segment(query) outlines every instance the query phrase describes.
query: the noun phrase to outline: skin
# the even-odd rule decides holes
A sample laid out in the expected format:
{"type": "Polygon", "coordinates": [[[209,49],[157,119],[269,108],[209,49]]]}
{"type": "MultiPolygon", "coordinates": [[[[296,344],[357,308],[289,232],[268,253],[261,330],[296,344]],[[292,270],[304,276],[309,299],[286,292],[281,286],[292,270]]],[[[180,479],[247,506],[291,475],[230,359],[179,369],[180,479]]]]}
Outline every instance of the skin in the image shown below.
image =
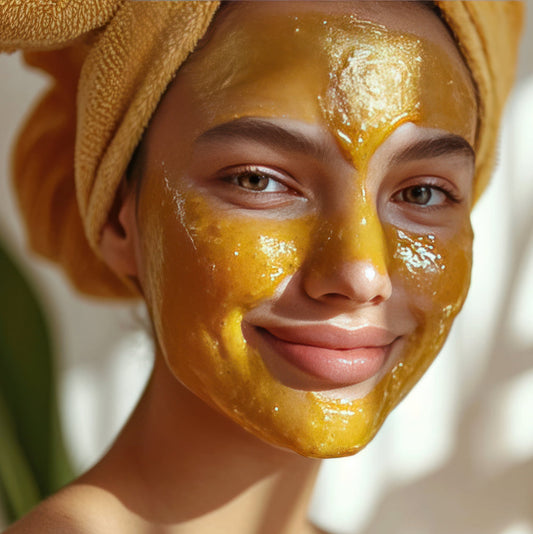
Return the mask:
{"type": "Polygon", "coordinates": [[[414,2],[372,3],[320,3],[258,2],[222,11],[211,31],[177,75],[154,116],[135,160],[133,180],[121,191],[121,206],[110,218],[102,237],[102,255],[119,274],[131,277],[142,291],[152,318],[156,342],[155,369],[143,398],[116,442],[99,464],[8,532],[52,531],[57,532],[162,532],[166,533],[249,532],[304,533],[314,531],[304,517],[319,462],[311,458],[350,455],[368,443],[387,415],[425,371],[437,353],[465,297],[470,275],[472,234],[469,219],[473,173],[476,114],[474,93],[466,67],[444,26],[430,10],[414,2]],[[263,332],[288,324],[293,328],[327,325],[351,331],[375,326],[392,338],[376,367],[353,371],[333,363],[311,373],[281,356],[263,332]],[[361,64],[352,59],[362,52],[370,54],[361,64]]]}
{"type": "Polygon", "coordinates": [[[440,348],[465,297],[470,277],[472,236],[469,219],[473,164],[471,151],[446,149],[437,158],[429,149],[405,154],[418,142],[460,137],[465,146],[474,144],[475,101],[468,74],[431,35],[413,34],[338,13],[303,12],[248,6],[246,24],[239,25],[240,11],[229,9],[206,44],[182,68],[154,118],[139,155],[140,188],[134,224],[137,277],[150,309],[159,351],[177,380],[210,404],[262,439],[307,456],[330,457],[352,454],[369,443],[386,416],[425,371],[440,348]],[[286,362],[264,338],[263,329],[320,325],[325,323],[352,330],[371,326],[384,330],[389,353],[376,372],[346,373],[351,377],[343,382],[342,367],[315,374],[286,362]],[[287,139],[270,139],[268,132],[273,126],[318,147],[316,155],[308,146],[292,146],[287,139]],[[426,205],[405,199],[426,186],[429,200],[426,205]],[[270,26],[265,32],[258,11],[264,11],[270,26]],[[259,181],[264,190],[255,190],[249,179],[259,181]],[[436,99],[445,85],[450,90],[436,99]]]}

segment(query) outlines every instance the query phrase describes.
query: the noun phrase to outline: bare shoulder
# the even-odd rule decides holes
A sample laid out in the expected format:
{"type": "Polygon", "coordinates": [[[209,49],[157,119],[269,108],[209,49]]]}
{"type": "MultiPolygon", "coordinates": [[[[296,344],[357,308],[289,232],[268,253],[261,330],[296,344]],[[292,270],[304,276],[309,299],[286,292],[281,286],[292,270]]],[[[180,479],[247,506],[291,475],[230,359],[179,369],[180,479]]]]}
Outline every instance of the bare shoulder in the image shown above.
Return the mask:
{"type": "Polygon", "coordinates": [[[128,523],[124,509],[118,500],[108,492],[97,487],[83,484],[74,484],[65,488],[41,503],[25,516],[6,530],[3,534],[104,534],[125,532],[128,523]]]}

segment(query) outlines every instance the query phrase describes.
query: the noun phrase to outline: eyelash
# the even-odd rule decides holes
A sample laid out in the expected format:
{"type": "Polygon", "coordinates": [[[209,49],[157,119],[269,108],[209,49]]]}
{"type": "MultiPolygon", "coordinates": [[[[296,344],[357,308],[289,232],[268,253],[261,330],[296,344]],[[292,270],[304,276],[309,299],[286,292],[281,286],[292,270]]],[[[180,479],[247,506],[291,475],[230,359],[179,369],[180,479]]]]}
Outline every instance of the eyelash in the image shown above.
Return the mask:
{"type": "Polygon", "coordinates": [[[448,202],[452,204],[459,204],[464,200],[459,195],[455,189],[440,182],[438,185],[429,180],[426,181],[409,185],[396,192],[393,196],[393,200],[400,201],[415,205],[418,205],[422,208],[428,210],[441,208],[443,205],[432,205],[418,204],[415,202],[410,202],[404,199],[397,198],[407,191],[417,188],[423,189],[423,188],[439,192],[445,195],[448,202]]]}
{"type": "MultiPolygon", "coordinates": [[[[274,195],[287,194],[299,195],[299,191],[294,187],[286,183],[288,179],[285,174],[276,171],[271,168],[258,165],[245,165],[223,169],[217,178],[236,187],[241,194],[247,195],[250,200],[255,197],[259,202],[259,197],[265,202],[271,202],[266,199],[275,199],[274,195]],[[251,177],[265,178],[267,182],[265,187],[256,189],[244,186],[239,180],[251,177]],[[274,186],[276,190],[267,190],[274,186]]],[[[455,188],[448,184],[445,180],[427,177],[418,177],[417,181],[401,188],[391,197],[394,202],[407,204],[418,208],[427,212],[443,208],[447,206],[461,204],[463,200],[455,188]],[[430,196],[426,203],[420,203],[404,198],[405,193],[417,188],[429,190],[430,196]],[[445,200],[433,205],[429,204],[436,192],[445,195],[445,200]]]]}
{"type": "Polygon", "coordinates": [[[296,191],[285,183],[281,175],[274,173],[273,169],[250,165],[248,166],[233,168],[223,171],[222,180],[233,185],[250,194],[256,195],[261,193],[265,194],[280,193],[287,193],[294,192],[296,195],[296,191]],[[267,186],[263,189],[255,189],[246,187],[238,182],[242,178],[251,177],[253,176],[257,176],[261,178],[266,178],[268,182],[267,186]],[[278,185],[279,189],[275,191],[265,191],[273,183],[278,185]]]}

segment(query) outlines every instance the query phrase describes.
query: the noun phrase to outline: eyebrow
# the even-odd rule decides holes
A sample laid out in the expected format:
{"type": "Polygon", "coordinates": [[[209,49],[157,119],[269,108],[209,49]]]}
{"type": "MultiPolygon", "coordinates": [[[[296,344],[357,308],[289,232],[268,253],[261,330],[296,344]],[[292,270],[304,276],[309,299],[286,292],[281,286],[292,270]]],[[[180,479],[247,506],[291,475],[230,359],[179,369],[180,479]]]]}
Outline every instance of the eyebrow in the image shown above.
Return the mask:
{"type": "Polygon", "coordinates": [[[196,139],[196,143],[211,143],[226,142],[230,140],[239,140],[255,142],[270,146],[271,148],[308,154],[320,159],[324,159],[328,150],[324,142],[309,136],[304,133],[281,126],[272,121],[258,118],[245,117],[233,120],[216,126],[203,133],[196,139]]]}
{"type": "MultiPolygon", "coordinates": [[[[326,159],[328,150],[325,143],[321,140],[310,137],[299,131],[286,128],[266,119],[250,117],[244,117],[220,124],[204,132],[196,139],[196,143],[220,143],[232,140],[250,141],[265,144],[276,150],[280,149],[308,154],[322,160],[326,159]]],[[[410,145],[393,156],[389,164],[390,167],[410,161],[435,158],[457,154],[461,154],[475,162],[475,151],[465,138],[454,134],[447,134],[440,136],[420,140],[410,145]]]]}
{"type": "Polygon", "coordinates": [[[389,166],[394,166],[403,163],[415,160],[438,158],[443,156],[462,155],[475,162],[475,151],[467,140],[458,135],[450,134],[446,134],[441,136],[421,140],[412,144],[392,157],[389,166]]]}

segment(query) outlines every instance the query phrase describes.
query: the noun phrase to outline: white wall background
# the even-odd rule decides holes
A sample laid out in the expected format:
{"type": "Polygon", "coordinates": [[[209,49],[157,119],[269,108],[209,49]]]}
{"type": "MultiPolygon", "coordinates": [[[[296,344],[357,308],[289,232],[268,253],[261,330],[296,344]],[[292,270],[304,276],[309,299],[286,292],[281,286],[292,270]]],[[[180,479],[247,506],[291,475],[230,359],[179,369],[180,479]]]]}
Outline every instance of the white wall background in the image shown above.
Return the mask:
{"type": "MultiPolygon", "coordinates": [[[[322,528],[337,534],[533,534],[533,208],[533,12],[531,8],[522,54],[519,85],[508,111],[499,170],[489,190],[474,212],[476,234],[474,274],[470,296],[441,356],[412,393],[391,416],[371,446],[352,458],[324,462],[310,515],[322,528]]],[[[93,463],[110,442],[135,401],[150,368],[149,343],[129,307],[97,303],[75,296],[55,267],[27,253],[24,240],[9,182],[9,148],[22,117],[46,82],[37,74],[22,68],[18,56],[0,56],[0,237],[33,281],[49,315],[59,359],[60,407],[66,438],[78,470],[93,463]]]]}

